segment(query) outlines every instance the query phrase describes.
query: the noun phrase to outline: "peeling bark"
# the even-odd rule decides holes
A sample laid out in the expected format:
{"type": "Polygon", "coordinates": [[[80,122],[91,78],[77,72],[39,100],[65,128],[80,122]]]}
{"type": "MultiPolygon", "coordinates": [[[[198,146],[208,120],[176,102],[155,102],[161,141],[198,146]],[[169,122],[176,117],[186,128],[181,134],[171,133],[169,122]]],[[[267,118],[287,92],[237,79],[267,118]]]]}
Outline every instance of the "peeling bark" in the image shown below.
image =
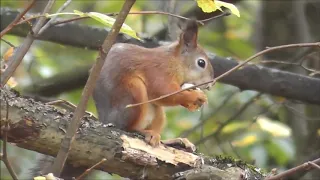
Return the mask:
{"type": "MultiPolygon", "coordinates": [[[[244,176],[248,179],[262,179],[263,175],[247,164],[241,161],[236,161],[229,158],[218,157],[212,158],[190,153],[170,147],[162,145],[157,148],[152,148],[143,141],[142,135],[125,132],[110,126],[101,124],[93,117],[89,115],[85,115],[76,136],[76,140],[73,145],[68,159],[68,163],[76,167],[90,167],[105,158],[108,160],[97,168],[106,172],[117,174],[121,176],[136,179],[194,179],[198,177],[202,179],[237,179],[244,176]]],[[[5,117],[2,116],[6,113],[6,100],[8,101],[9,107],[10,130],[8,132],[8,141],[15,144],[20,147],[48,155],[55,156],[59,149],[61,140],[64,137],[65,131],[73,114],[63,109],[59,109],[53,106],[43,104],[34,100],[21,97],[18,94],[6,89],[0,89],[1,93],[0,97],[1,101],[1,131],[5,117]]]]}

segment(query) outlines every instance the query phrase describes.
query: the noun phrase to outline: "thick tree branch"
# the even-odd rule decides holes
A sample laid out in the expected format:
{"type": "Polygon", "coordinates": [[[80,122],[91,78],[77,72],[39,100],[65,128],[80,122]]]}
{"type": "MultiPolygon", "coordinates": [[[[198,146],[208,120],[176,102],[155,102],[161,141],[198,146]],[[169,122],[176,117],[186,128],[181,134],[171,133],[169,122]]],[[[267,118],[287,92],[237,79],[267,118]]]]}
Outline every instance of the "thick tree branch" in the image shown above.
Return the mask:
{"type": "MultiPolygon", "coordinates": [[[[320,104],[320,80],[318,79],[287,72],[261,66],[257,65],[249,65],[242,69],[234,72],[222,79],[220,82],[233,85],[238,87],[242,90],[255,90],[273,95],[285,97],[289,99],[293,99],[316,104],[320,104]]],[[[102,41],[108,32],[105,29],[86,26],[71,23],[48,28],[39,38],[39,39],[77,47],[84,47],[92,49],[97,49],[102,43],[102,41]]],[[[212,53],[208,53],[214,68],[216,77],[232,68],[238,64],[236,61],[220,57],[212,53]]],[[[14,19],[19,12],[1,7],[1,30],[14,19]]],[[[123,42],[137,44],[147,47],[154,47],[159,46],[159,43],[151,39],[145,39],[145,42],[141,43],[134,39],[126,39],[124,35],[119,35],[117,38],[117,42],[123,42]]],[[[25,36],[27,32],[27,25],[22,25],[12,29],[9,33],[20,36],[25,36]]],[[[56,92],[51,91],[53,85],[49,88],[45,86],[40,87],[36,87],[37,93],[45,95],[54,95],[60,92],[56,92]]],[[[39,86],[47,83],[47,79],[42,82],[35,83],[39,86]]],[[[85,72],[80,72],[84,77],[87,73],[85,72]]],[[[77,86],[82,87],[85,82],[83,82],[77,86]]],[[[70,83],[74,79],[68,79],[70,83]]],[[[61,87],[59,83],[56,87],[61,87]]],[[[74,83],[72,87],[77,87],[74,83]]],[[[67,90],[69,88],[63,87],[67,90]]],[[[88,71],[84,69],[83,71],[88,71]]]]}
{"type": "MultiPolygon", "coordinates": [[[[244,175],[248,180],[261,179],[263,176],[248,165],[240,161],[235,161],[229,158],[218,157],[214,158],[204,157],[162,145],[158,148],[152,148],[144,142],[142,135],[124,132],[113,127],[103,125],[86,115],[83,119],[75,141],[72,146],[68,160],[71,165],[83,167],[90,167],[106,157],[107,161],[99,165],[98,169],[108,172],[112,172],[121,176],[136,179],[143,177],[147,179],[180,179],[187,177],[207,177],[204,179],[228,179],[235,180],[244,175]]],[[[8,141],[16,144],[17,146],[49,155],[55,155],[58,151],[62,139],[73,115],[71,112],[57,109],[52,106],[42,104],[33,100],[20,97],[16,94],[8,90],[0,89],[1,114],[5,114],[6,109],[5,96],[9,103],[9,110],[10,128],[8,132],[8,141]]],[[[3,124],[1,118],[1,127],[3,124]]]]}
{"type": "Polygon", "coordinates": [[[27,95],[30,94],[41,96],[45,96],[48,97],[57,95],[61,93],[80,88],[81,87],[82,88],[85,84],[88,78],[89,74],[89,70],[92,66],[84,66],[82,67],[72,68],[70,71],[62,72],[52,77],[37,81],[33,83],[29,86],[24,88],[22,93],[27,95]]]}

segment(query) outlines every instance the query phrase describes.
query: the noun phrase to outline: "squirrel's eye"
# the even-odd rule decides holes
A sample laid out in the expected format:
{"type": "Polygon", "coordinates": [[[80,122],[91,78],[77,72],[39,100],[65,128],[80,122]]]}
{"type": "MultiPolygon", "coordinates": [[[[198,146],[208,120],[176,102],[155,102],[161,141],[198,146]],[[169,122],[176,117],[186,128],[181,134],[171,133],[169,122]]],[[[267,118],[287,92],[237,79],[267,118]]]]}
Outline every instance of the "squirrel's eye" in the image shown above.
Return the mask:
{"type": "Polygon", "coordinates": [[[205,68],[206,64],[205,60],[203,59],[198,59],[197,62],[198,66],[202,68],[205,68]]]}

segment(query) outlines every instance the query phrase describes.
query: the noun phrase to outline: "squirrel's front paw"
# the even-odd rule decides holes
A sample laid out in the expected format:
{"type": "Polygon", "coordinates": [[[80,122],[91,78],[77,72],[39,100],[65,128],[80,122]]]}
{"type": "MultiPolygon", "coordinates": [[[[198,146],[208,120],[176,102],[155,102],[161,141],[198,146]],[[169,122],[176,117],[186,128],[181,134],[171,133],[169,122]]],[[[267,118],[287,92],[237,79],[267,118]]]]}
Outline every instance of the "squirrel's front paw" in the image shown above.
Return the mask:
{"type": "Polygon", "coordinates": [[[188,97],[186,97],[186,103],[184,104],[181,105],[185,107],[190,111],[194,111],[198,109],[200,107],[205,103],[207,102],[207,98],[205,93],[203,91],[199,90],[190,90],[192,91],[187,91],[188,95],[188,97]]]}
{"type": "Polygon", "coordinates": [[[159,146],[161,137],[160,134],[154,131],[150,130],[143,130],[142,132],[145,136],[145,141],[153,147],[159,146]]]}

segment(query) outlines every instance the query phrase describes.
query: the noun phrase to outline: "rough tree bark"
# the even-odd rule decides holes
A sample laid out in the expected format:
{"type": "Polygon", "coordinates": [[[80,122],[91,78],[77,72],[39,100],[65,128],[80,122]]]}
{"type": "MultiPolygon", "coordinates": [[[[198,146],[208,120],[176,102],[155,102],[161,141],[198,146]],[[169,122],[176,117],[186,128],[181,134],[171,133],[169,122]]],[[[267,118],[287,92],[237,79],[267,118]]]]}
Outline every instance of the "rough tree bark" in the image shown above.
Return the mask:
{"type": "MultiPolygon", "coordinates": [[[[320,104],[320,80],[315,78],[309,77],[287,72],[255,65],[251,65],[234,72],[221,80],[222,83],[230,84],[238,87],[242,90],[257,90],[257,91],[274,95],[316,104],[320,104]]],[[[102,43],[102,40],[108,32],[106,29],[92,27],[71,23],[59,26],[55,26],[48,29],[39,37],[39,40],[44,40],[77,47],[94,49],[98,49],[102,43]]],[[[64,78],[54,77],[53,79],[64,81],[60,83],[53,83],[49,86],[42,86],[47,83],[36,82],[34,86],[28,89],[30,93],[35,93],[45,95],[54,95],[61,92],[59,91],[52,91],[61,88],[64,90],[68,90],[63,87],[69,87],[65,82],[72,82],[70,87],[74,88],[83,86],[88,74],[86,68],[76,76],[69,74],[65,74],[64,78]],[[73,77],[76,79],[70,79],[66,77],[73,77]],[[78,82],[81,84],[74,84],[78,82]]],[[[237,61],[227,58],[223,58],[209,52],[210,60],[213,65],[216,77],[220,75],[238,64],[237,61]]],[[[154,47],[159,46],[159,42],[152,39],[145,38],[143,43],[133,39],[127,38],[123,35],[119,35],[117,41],[117,42],[121,42],[137,44],[147,47],[154,47]]],[[[1,15],[1,30],[16,17],[17,11],[5,8],[1,8],[0,17],[1,15]]],[[[26,24],[24,25],[18,26],[10,31],[13,35],[21,36],[23,37],[26,35],[28,28],[26,24]]],[[[48,82],[47,78],[44,82],[48,82]]]]}
{"type": "MultiPolygon", "coordinates": [[[[102,125],[93,117],[85,115],[68,158],[68,161],[71,165],[81,167],[90,167],[105,158],[108,160],[97,168],[104,171],[135,179],[177,179],[181,178],[192,179],[206,179],[237,180],[241,177],[245,177],[249,180],[259,179],[263,178],[258,169],[239,160],[237,161],[230,158],[216,157],[214,158],[206,157],[170,147],[162,146],[157,148],[153,148],[144,142],[141,135],[133,133],[124,132],[109,125],[102,125]]],[[[10,129],[8,132],[8,141],[15,144],[20,147],[53,156],[57,153],[62,139],[73,114],[63,109],[58,109],[52,106],[21,97],[18,94],[6,89],[0,89],[1,115],[1,132],[4,124],[7,104],[8,101],[9,109],[10,129]]],[[[3,131],[0,135],[2,139],[3,131]]]]}

